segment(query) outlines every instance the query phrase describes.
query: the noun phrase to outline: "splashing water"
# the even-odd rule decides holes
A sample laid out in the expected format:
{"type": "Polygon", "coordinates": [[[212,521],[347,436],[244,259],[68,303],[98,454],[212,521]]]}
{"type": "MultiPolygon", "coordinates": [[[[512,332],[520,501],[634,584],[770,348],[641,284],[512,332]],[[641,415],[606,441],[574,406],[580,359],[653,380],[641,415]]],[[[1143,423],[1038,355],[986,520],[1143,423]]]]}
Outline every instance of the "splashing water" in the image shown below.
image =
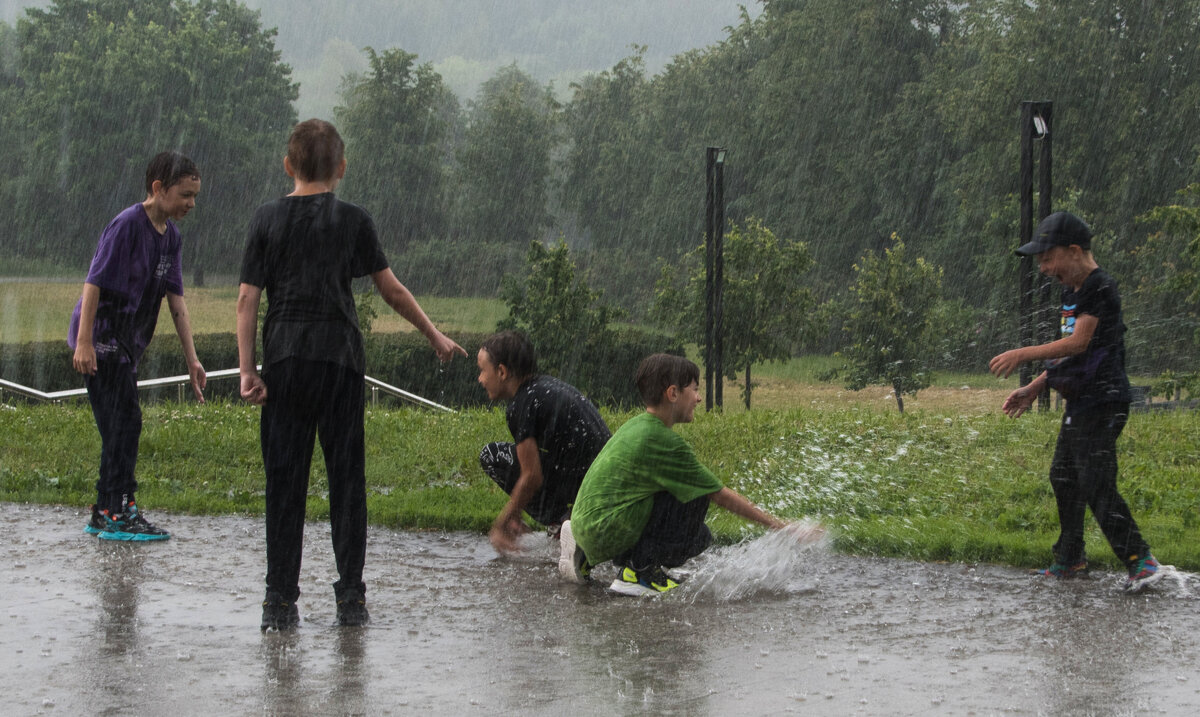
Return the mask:
{"type": "MultiPolygon", "coordinates": [[[[801,580],[798,587],[793,581],[804,576],[804,571],[817,561],[818,557],[828,553],[830,540],[828,532],[819,539],[804,541],[785,531],[773,531],[768,534],[727,547],[711,549],[697,558],[689,565],[690,575],[678,590],[685,599],[724,602],[743,599],[762,593],[804,592],[813,588],[813,581],[801,580]]],[[[800,526],[806,530],[818,527],[816,522],[801,522],[800,526]]]]}

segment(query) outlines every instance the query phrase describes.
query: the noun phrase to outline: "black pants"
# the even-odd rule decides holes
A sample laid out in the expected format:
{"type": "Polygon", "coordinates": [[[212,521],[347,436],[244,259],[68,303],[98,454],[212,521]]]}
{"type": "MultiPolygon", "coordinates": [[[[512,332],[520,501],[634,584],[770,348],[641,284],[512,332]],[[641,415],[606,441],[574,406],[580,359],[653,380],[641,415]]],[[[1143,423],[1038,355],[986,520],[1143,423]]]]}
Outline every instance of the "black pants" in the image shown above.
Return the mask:
{"type": "Polygon", "coordinates": [[[629,567],[636,571],[648,569],[657,566],[666,568],[677,567],[701,553],[711,545],[713,535],[704,522],[710,501],[706,495],[683,504],[668,492],[664,491],[656,494],[650,518],[640,538],[631,550],[613,561],[616,565],[629,567]]]}
{"type": "MultiPolygon", "coordinates": [[[[547,526],[560,524],[569,517],[571,508],[578,490],[578,485],[563,485],[560,477],[547,474],[543,470],[543,485],[534,493],[524,510],[536,521],[547,526]]],[[[481,468],[505,493],[511,495],[520,477],[521,469],[516,453],[516,445],[510,442],[493,442],[484,446],[479,457],[481,468]]]]}
{"type": "Polygon", "coordinates": [[[1117,489],[1117,462],[1115,444],[1128,419],[1128,404],[1106,404],[1082,414],[1063,418],[1050,471],[1050,479],[1057,503],[1061,530],[1060,538],[1053,548],[1056,562],[1069,565],[1085,559],[1084,544],[1085,508],[1090,508],[1103,533],[1117,557],[1127,565],[1149,554],[1149,548],[1143,539],[1127,505],[1117,489]]]}
{"type": "Polygon", "coordinates": [[[267,387],[267,400],[262,410],[260,430],[266,481],[266,514],[267,590],[279,592],[285,600],[294,601],[299,595],[304,520],[314,439],[319,438],[324,457],[328,481],[332,541],[340,581],[333,585],[338,595],[347,589],[366,590],[362,578],[366,550],[367,518],[365,487],[364,420],[364,383],[362,374],[336,364],[292,358],[270,364],[262,374],[267,387]]]}
{"type": "Polygon", "coordinates": [[[99,361],[96,374],[84,377],[88,396],[101,439],[102,446],[98,479],[96,483],[98,508],[116,512],[121,510],[123,497],[133,500],[137,485],[135,473],[142,422],[142,414],[139,403],[136,374],[130,364],[112,360],[99,361]]]}

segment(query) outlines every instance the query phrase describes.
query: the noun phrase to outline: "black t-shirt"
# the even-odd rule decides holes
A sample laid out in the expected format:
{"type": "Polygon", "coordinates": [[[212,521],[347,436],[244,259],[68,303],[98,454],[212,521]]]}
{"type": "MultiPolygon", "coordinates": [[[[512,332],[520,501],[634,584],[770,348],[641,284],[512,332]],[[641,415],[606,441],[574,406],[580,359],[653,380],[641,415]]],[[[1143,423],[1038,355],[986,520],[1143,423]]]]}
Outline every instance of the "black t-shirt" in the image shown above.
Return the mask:
{"type": "Polygon", "coordinates": [[[363,208],[338,200],[332,192],[315,195],[284,197],[258,207],[252,218],[239,281],[265,289],[268,305],[263,327],[263,367],[290,357],[334,362],[364,374],[366,364],[350,280],[386,269],[389,265],[380,247],[372,218],[363,208]]]}
{"type": "Polygon", "coordinates": [[[592,402],[567,383],[548,375],[536,375],[523,383],[517,390],[506,410],[507,424],[516,444],[533,437],[538,447],[544,482],[543,490],[557,494],[567,493],[572,500],[593,460],[612,434],[592,402]]]}
{"type": "Polygon", "coordinates": [[[1085,314],[1097,317],[1098,324],[1086,350],[1080,354],[1047,363],[1047,378],[1050,386],[1060,392],[1066,400],[1066,415],[1075,415],[1101,404],[1127,402],[1131,400],[1129,383],[1125,370],[1125,350],[1123,338],[1126,328],[1123,322],[1120,296],[1116,280],[1101,269],[1095,269],[1085,280],[1078,291],[1065,287],[1062,293],[1061,337],[1073,335],[1077,316],[1085,314]]]}

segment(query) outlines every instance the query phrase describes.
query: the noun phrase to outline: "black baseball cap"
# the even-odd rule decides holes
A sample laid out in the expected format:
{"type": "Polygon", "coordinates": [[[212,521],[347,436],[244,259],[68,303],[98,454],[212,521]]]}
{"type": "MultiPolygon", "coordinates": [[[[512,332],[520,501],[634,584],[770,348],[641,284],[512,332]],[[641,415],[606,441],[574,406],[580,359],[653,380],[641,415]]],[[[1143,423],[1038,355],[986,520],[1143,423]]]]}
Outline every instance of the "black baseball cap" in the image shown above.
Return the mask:
{"type": "Polygon", "coordinates": [[[1048,216],[1038,224],[1032,240],[1016,249],[1015,253],[1020,256],[1030,256],[1042,253],[1053,247],[1077,245],[1086,250],[1090,248],[1090,241],[1093,235],[1089,227],[1079,218],[1070,212],[1057,212],[1048,216]]]}

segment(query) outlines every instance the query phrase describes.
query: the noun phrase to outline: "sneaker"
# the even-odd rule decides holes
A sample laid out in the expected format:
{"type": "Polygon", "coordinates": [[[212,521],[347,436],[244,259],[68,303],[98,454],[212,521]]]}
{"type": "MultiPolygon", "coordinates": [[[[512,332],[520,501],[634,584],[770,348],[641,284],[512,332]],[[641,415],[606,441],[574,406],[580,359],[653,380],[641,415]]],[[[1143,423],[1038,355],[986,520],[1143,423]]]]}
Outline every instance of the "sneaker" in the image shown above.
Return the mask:
{"type": "Polygon", "coordinates": [[[1071,564],[1061,563],[1057,561],[1047,568],[1035,571],[1035,574],[1045,577],[1051,577],[1059,579],[1070,579],[1080,577],[1084,577],[1088,575],[1088,564],[1086,560],[1081,560],[1071,564]]]}
{"type": "Polygon", "coordinates": [[[83,531],[88,534],[97,535],[106,531],[109,527],[110,520],[108,511],[101,511],[94,503],[91,507],[91,518],[85,526],[83,531]]]}
{"type": "Polygon", "coordinates": [[[363,626],[369,622],[369,615],[365,603],[365,597],[361,591],[353,589],[348,589],[336,598],[337,618],[337,624],[341,626],[363,626]]]}
{"type": "Polygon", "coordinates": [[[673,579],[660,567],[656,567],[642,571],[635,571],[629,567],[624,567],[619,577],[615,579],[609,589],[620,594],[632,596],[644,596],[657,595],[678,587],[679,583],[673,579]]]}
{"type": "MultiPolygon", "coordinates": [[[[98,537],[103,540],[140,542],[165,540],[171,537],[169,533],[146,520],[135,504],[129,504],[127,512],[123,513],[111,514],[107,511],[100,511],[105,520],[105,527],[97,533],[98,537]]],[[[87,526],[92,528],[92,522],[87,526]]]]}
{"type": "Polygon", "coordinates": [[[300,622],[297,605],[292,601],[285,601],[280,593],[268,591],[262,604],[263,608],[261,626],[262,631],[272,630],[280,631],[295,628],[300,622]]]}
{"type": "Polygon", "coordinates": [[[1128,593],[1137,593],[1164,578],[1164,572],[1160,569],[1160,565],[1152,555],[1147,556],[1134,560],[1128,567],[1129,577],[1124,581],[1123,590],[1128,593]]]}
{"type": "Polygon", "coordinates": [[[578,584],[582,584],[590,580],[591,566],[588,562],[582,548],[579,547],[574,539],[570,520],[563,522],[559,533],[560,549],[558,564],[560,575],[568,581],[578,584]]]}

